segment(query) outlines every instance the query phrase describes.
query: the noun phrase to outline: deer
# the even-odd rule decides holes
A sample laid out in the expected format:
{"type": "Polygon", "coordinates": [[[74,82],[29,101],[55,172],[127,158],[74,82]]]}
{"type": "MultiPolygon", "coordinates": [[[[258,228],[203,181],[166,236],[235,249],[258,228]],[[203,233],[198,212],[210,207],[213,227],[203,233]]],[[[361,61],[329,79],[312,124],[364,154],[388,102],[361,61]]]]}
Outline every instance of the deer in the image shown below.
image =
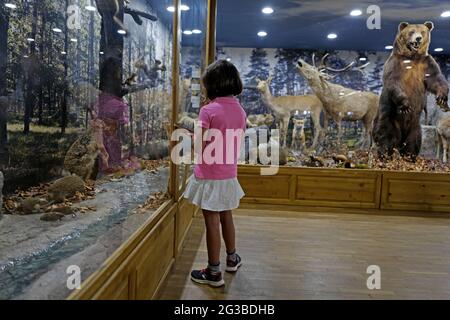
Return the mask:
{"type": "MultiPolygon", "coordinates": [[[[362,121],[365,127],[365,131],[361,145],[370,147],[372,140],[373,123],[378,111],[380,97],[376,94],[371,92],[356,91],[331,82],[333,77],[324,71],[339,72],[343,72],[349,70],[355,65],[354,61],[344,68],[340,69],[336,69],[326,66],[326,59],[330,56],[327,53],[322,59],[320,68],[315,66],[315,56],[313,55],[314,66],[307,63],[302,59],[299,59],[297,65],[299,72],[306,80],[313,91],[321,101],[327,118],[333,119],[336,123],[338,127],[338,143],[340,146],[342,135],[342,121],[362,121]]],[[[365,68],[368,64],[356,68],[360,71],[365,68]]]]}
{"type": "Polygon", "coordinates": [[[441,149],[442,151],[442,159],[444,163],[448,163],[448,155],[450,151],[450,114],[441,112],[437,121],[436,127],[438,139],[437,148],[437,159],[441,159],[441,149]]]}
{"type": "Polygon", "coordinates": [[[292,149],[295,150],[300,151],[305,147],[306,143],[305,130],[304,132],[305,122],[307,122],[303,119],[294,119],[294,126],[292,138],[292,149]]]}
{"type": "Polygon", "coordinates": [[[284,96],[274,97],[271,92],[270,85],[273,77],[269,77],[266,81],[257,78],[257,88],[262,95],[262,101],[273,113],[279,125],[281,136],[281,145],[285,145],[289,123],[292,113],[297,111],[301,113],[310,111],[315,130],[312,148],[314,149],[317,145],[323,128],[320,120],[323,109],[322,103],[316,95],[292,96],[284,96]]]}

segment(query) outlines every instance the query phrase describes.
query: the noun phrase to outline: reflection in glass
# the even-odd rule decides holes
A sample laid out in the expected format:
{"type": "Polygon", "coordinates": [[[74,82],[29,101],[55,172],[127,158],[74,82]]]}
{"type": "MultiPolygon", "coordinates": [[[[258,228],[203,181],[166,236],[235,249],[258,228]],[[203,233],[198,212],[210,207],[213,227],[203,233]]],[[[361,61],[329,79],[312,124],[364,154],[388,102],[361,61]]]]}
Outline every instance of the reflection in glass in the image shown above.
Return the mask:
{"type": "Polygon", "coordinates": [[[70,293],[65,286],[66,263],[80,266],[86,278],[135,231],[140,227],[167,198],[168,172],[168,133],[171,105],[172,22],[173,16],[166,8],[174,3],[169,0],[136,0],[132,1],[108,0],[12,0],[7,2],[2,0],[0,6],[0,170],[5,176],[4,199],[6,215],[0,217],[0,229],[7,237],[1,236],[0,255],[0,299],[21,298],[64,298],[70,293]]]}

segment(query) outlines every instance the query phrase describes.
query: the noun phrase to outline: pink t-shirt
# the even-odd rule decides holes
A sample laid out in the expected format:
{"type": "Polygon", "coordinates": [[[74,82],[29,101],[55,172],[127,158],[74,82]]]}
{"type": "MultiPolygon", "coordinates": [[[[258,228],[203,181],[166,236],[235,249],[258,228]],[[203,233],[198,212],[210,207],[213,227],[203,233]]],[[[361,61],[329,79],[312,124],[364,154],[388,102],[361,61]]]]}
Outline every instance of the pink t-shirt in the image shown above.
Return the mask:
{"type": "Polygon", "coordinates": [[[203,162],[195,166],[194,173],[196,178],[202,180],[223,180],[232,179],[237,177],[237,164],[240,152],[241,143],[245,133],[246,125],[246,114],[239,102],[239,100],[233,97],[222,97],[214,100],[209,104],[201,109],[199,118],[202,128],[209,129],[207,137],[212,140],[207,142],[203,154],[203,162]],[[221,135],[223,143],[219,143],[216,136],[221,135]],[[222,154],[219,153],[222,148],[222,154]]]}

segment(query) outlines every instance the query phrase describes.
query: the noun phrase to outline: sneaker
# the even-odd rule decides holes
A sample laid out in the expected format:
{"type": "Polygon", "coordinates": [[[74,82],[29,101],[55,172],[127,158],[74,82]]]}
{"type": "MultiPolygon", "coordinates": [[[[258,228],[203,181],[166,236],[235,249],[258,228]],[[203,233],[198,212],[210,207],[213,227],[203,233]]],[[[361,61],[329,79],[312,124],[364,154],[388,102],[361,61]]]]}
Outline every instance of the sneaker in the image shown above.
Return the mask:
{"type": "Polygon", "coordinates": [[[222,277],[222,273],[220,272],[216,273],[212,273],[208,268],[206,269],[200,270],[196,270],[192,271],[191,276],[191,280],[196,283],[201,284],[206,284],[212,287],[216,288],[221,287],[225,285],[225,283],[222,277]]]}
{"type": "Polygon", "coordinates": [[[238,270],[242,265],[242,261],[241,257],[237,254],[236,255],[236,259],[235,261],[227,260],[227,265],[226,270],[227,272],[231,272],[233,273],[238,271],[238,270]]]}

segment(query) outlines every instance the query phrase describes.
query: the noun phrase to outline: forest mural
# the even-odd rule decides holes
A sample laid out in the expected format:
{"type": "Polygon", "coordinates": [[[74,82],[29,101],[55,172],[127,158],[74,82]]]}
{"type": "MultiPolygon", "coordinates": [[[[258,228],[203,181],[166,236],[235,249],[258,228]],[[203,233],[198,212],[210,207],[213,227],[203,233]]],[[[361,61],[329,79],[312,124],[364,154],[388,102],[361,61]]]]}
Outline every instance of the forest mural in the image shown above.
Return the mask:
{"type": "Polygon", "coordinates": [[[172,37],[171,26],[164,23],[152,7],[152,1],[135,0],[131,5],[121,1],[89,0],[41,0],[20,0],[14,1],[0,0],[0,164],[7,181],[16,181],[6,186],[13,189],[25,181],[32,183],[60,173],[64,158],[71,145],[89,128],[89,123],[98,113],[98,98],[101,93],[107,92],[123,100],[126,111],[125,118],[129,119],[120,130],[124,146],[132,154],[144,149],[139,147],[161,139],[166,139],[167,107],[170,103],[170,72],[172,37]]]}
{"type": "MultiPolygon", "coordinates": [[[[257,78],[264,80],[272,76],[271,91],[274,96],[293,95],[303,95],[311,93],[311,89],[305,80],[299,73],[296,65],[299,58],[311,63],[314,53],[318,61],[324,55],[328,53],[330,57],[327,61],[328,65],[334,68],[341,68],[352,62],[356,62],[355,67],[344,72],[334,73],[333,82],[355,90],[368,91],[380,94],[382,89],[382,76],[384,64],[389,56],[390,52],[372,52],[338,51],[331,52],[293,49],[271,48],[218,48],[218,59],[228,59],[238,67],[246,87],[242,97],[243,105],[250,114],[260,114],[268,112],[267,108],[261,103],[260,94],[255,88],[257,78]],[[368,65],[360,70],[356,67],[368,65]]],[[[437,59],[445,75],[450,79],[450,57],[438,55],[437,59]]]]}

